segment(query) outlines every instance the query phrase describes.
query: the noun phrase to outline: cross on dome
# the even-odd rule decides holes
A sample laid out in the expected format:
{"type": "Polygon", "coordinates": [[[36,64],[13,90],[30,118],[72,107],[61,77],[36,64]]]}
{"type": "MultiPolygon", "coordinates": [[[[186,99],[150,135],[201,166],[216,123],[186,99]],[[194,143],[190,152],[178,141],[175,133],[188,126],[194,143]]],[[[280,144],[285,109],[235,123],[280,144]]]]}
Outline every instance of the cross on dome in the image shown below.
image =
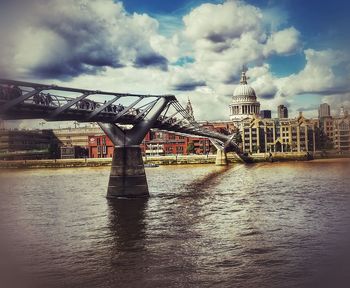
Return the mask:
{"type": "Polygon", "coordinates": [[[247,84],[247,79],[248,79],[246,75],[247,70],[248,70],[246,66],[244,65],[242,66],[242,70],[240,84],[247,84]]]}

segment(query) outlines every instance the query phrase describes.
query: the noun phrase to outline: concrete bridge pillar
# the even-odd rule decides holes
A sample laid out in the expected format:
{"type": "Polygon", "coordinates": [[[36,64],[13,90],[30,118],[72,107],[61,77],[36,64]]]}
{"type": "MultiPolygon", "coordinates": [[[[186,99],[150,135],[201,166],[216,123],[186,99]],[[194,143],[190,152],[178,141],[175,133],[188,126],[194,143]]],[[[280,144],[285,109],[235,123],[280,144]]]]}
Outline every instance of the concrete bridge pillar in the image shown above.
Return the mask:
{"type": "Polygon", "coordinates": [[[217,152],[215,164],[217,166],[224,166],[228,164],[227,160],[227,156],[225,151],[221,149],[217,149],[217,152]]]}
{"type": "Polygon", "coordinates": [[[127,198],[145,197],[149,197],[149,192],[142,156],[140,145],[146,134],[154,124],[161,113],[171,99],[169,98],[162,98],[157,108],[147,113],[147,118],[134,125],[131,129],[123,129],[115,124],[113,123],[98,123],[101,128],[114,144],[115,145],[107,193],[107,198],[129,197],[127,198]]]}
{"type": "Polygon", "coordinates": [[[141,148],[137,145],[133,146],[116,146],[114,150],[107,194],[107,198],[127,197],[131,198],[136,197],[148,197],[149,195],[148,186],[144,167],[142,157],[141,148]]]}

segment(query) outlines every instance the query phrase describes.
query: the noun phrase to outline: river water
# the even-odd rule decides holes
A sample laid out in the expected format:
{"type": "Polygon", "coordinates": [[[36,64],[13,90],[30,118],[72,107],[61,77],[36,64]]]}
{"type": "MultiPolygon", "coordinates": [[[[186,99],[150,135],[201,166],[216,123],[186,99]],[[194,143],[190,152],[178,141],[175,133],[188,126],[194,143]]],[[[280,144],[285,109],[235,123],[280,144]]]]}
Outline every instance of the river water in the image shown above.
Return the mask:
{"type": "Polygon", "coordinates": [[[217,167],[210,165],[165,166],[146,169],[151,196],[148,200],[122,200],[108,201],[105,197],[110,168],[93,168],[2,171],[0,178],[1,184],[0,202],[1,244],[0,266],[2,283],[25,287],[82,287],[349,287],[349,278],[349,237],[350,162],[345,160],[275,163],[266,163],[250,165],[237,164],[227,167],[217,167]]]}

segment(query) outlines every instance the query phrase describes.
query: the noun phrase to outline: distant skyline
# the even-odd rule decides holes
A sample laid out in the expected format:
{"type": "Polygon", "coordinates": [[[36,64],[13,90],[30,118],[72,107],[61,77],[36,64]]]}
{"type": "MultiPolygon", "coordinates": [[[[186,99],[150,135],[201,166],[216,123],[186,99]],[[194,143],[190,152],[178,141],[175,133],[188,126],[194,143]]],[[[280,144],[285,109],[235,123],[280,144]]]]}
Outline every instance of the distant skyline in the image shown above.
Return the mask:
{"type": "Polygon", "coordinates": [[[303,111],[306,117],[317,117],[318,106],[325,102],[331,105],[333,115],[338,112],[342,104],[346,109],[350,109],[350,57],[348,51],[350,39],[350,21],[347,14],[350,9],[350,3],[346,1],[287,0],[207,1],[200,0],[148,1],[126,0],[122,1],[102,0],[89,1],[49,0],[5,0],[0,3],[0,70],[1,76],[23,80],[58,84],[83,88],[124,92],[157,93],[173,93],[184,104],[190,96],[196,118],[202,120],[229,120],[229,103],[234,89],[239,83],[239,77],[242,65],[248,65],[249,84],[255,89],[262,110],[273,110],[273,116],[277,116],[277,106],[284,103],[288,108],[290,117],[298,116],[298,111],[303,111]]]}

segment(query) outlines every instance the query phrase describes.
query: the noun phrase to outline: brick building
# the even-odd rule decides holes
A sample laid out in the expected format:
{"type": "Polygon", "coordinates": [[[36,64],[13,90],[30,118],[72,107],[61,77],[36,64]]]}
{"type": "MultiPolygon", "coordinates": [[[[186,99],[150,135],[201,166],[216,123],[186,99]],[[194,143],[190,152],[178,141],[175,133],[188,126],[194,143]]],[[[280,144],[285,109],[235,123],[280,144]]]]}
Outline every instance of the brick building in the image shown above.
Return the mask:
{"type": "MultiPolygon", "coordinates": [[[[176,155],[199,154],[208,154],[213,151],[213,146],[208,138],[198,137],[191,137],[155,129],[151,129],[146,135],[140,146],[143,154],[148,156],[157,155],[176,155]]],[[[105,135],[99,132],[89,136],[88,144],[89,156],[91,158],[101,158],[112,157],[113,155],[114,146],[110,139],[105,135]]],[[[230,121],[210,121],[212,122],[204,121],[198,123],[204,127],[225,134],[232,134],[236,128],[234,124],[230,121]]],[[[194,119],[192,106],[189,99],[186,108],[186,109],[193,119],[194,119]]]]}
{"type": "MultiPolygon", "coordinates": [[[[211,146],[209,139],[205,138],[186,137],[172,133],[156,130],[152,130],[148,132],[140,146],[143,154],[148,156],[161,155],[173,155],[202,154],[206,154],[210,152],[211,146]]],[[[112,157],[113,155],[114,146],[111,140],[105,135],[94,135],[89,137],[89,158],[103,158],[112,157]]]]}
{"type": "Polygon", "coordinates": [[[111,157],[113,156],[114,146],[111,140],[105,135],[98,135],[94,136],[88,136],[89,157],[92,158],[106,158],[111,157]]]}

